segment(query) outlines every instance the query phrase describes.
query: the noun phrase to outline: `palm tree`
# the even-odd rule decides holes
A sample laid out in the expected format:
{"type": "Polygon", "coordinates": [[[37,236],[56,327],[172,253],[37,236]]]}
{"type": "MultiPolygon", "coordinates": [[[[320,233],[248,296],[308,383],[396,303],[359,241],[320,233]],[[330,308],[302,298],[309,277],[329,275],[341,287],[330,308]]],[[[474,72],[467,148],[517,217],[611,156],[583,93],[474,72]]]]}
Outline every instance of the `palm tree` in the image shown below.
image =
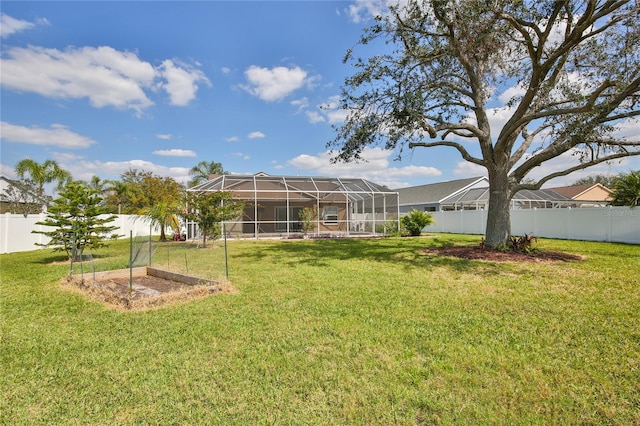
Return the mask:
{"type": "Polygon", "coordinates": [[[629,206],[633,207],[640,206],[640,170],[632,171],[628,173],[619,175],[613,182],[613,200],[611,204],[615,206],[629,206]]]}
{"type": "Polygon", "coordinates": [[[176,215],[177,209],[177,205],[164,201],[155,203],[152,207],[143,208],[143,215],[149,220],[152,225],[157,225],[160,229],[160,241],[166,241],[165,227],[169,227],[179,232],[179,220],[176,215]]]}
{"type": "Polygon", "coordinates": [[[192,168],[189,173],[193,178],[189,184],[189,188],[195,186],[208,180],[210,175],[219,174],[225,174],[222,164],[212,161],[210,162],[202,161],[192,168]]]}
{"type": "Polygon", "coordinates": [[[34,181],[38,188],[38,196],[44,199],[44,185],[48,183],[57,182],[57,188],[62,188],[66,182],[71,181],[71,174],[67,171],[59,167],[58,163],[53,160],[47,160],[42,164],[30,159],[25,159],[18,162],[15,167],[15,172],[21,179],[25,179],[25,174],[28,174],[31,180],[34,181]]]}
{"type": "Polygon", "coordinates": [[[95,175],[93,175],[88,183],[88,186],[92,189],[96,191],[101,197],[103,193],[106,189],[107,184],[108,186],[108,182],[107,180],[103,180],[99,177],[95,175]]]}
{"type": "Polygon", "coordinates": [[[134,191],[130,183],[123,181],[107,181],[108,185],[104,190],[109,194],[107,199],[114,200],[118,207],[117,214],[120,215],[122,208],[122,204],[126,202],[133,195],[134,191]]]}

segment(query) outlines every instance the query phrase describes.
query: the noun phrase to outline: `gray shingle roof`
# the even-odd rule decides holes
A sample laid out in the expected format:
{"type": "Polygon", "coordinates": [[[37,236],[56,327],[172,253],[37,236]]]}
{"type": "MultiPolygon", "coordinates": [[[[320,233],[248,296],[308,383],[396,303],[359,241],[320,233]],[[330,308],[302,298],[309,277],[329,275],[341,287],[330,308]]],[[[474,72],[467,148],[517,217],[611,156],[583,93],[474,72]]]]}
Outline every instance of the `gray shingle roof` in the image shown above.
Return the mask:
{"type": "MultiPolygon", "coordinates": [[[[464,191],[442,200],[442,205],[449,205],[465,203],[468,204],[476,202],[488,202],[489,196],[489,187],[484,188],[475,188],[464,191]]],[[[522,190],[518,192],[513,196],[512,200],[529,201],[571,201],[571,199],[549,189],[541,189],[539,190],[522,190]]]]}
{"type": "Polygon", "coordinates": [[[485,177],[476,177],[472,178],[462,179],[405,188],[398,189],[400,205],[430,204],[439,203],[445,199],[454,195],[480,182],[489,182],[485,177]]]}

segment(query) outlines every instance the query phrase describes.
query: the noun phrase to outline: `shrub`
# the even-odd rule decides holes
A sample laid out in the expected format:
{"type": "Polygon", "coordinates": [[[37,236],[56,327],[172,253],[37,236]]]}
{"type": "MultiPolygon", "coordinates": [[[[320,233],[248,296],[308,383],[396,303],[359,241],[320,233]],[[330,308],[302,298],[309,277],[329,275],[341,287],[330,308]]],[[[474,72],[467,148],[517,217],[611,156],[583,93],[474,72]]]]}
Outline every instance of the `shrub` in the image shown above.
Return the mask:
{"type": "MultiPolygon", "coordinates": [[[[428,225],[434,222],[432,215],[423,211],[416,210],[412,210],[401,218],[401,226],[405,228],[408,235],[413,236],[419,236],[423,228],[428,225]]],[[[404,236],[405,233],[401,231],[404,236]]]]}
{"type": "Polygon", "coordinates": [[[523,252],[527,253],[534,250],[532,246],[533,242],[537,241],[537,238],[531,235],[525,233],[523,236],[510,236],[509,239],[508,248],[513,251],[523,252]]]}
{"type": "Polygon", "coordinates": [[[383,234],[386,236],[400,236],[401,234],[401,230],[398,224],[398,220],[388,220],[384,222],[383,227],[383,234]]]}
{"type": "Polygon", "coordinates": [[[304,207],[299,213],[299,217],[301,221],[304,234],[306,236],[308,232],[313,231],[315,227],[318,216],[318,209],[315,207],[304,207]]]}

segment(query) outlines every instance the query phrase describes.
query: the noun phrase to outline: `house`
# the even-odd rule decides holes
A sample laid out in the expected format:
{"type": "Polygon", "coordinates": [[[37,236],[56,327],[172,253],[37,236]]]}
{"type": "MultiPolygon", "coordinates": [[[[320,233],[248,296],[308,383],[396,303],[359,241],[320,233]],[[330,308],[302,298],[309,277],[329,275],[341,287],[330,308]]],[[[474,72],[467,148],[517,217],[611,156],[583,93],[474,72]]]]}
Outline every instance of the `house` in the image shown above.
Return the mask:
{"type": "MultiPolygon", "coordinates": [[[[567,197],[548,189],[541,189],[539,190],[520,190],[511,198],[510,205],[510,209],[554,208],[571,207],[574,205],[573,201],[567,197]]],[[[487,210],[489,202],[489,187],[469,189],[442,200],[441,205],[441,210],[445,211],[452,210],[487,210]]]]}
{"type": "Polygon", "coordinates": [[[352,179],[327,177],[273,176],[263,173],[252,175],[211,175],[208,181],[187,190],[196,192],[223,191],[231,193],[233,199],[245,203],[243,216],[234,221],[225,222],[226,231],[229,235],[241,237],[282,236],[303,232],[300,212],[305,208],[315,208],[318,213],[314,223],[313,235],[333,235],[375,234],[382,231],[385,222],[389,220],[398,221],[398,192],[363,179],[352,179]]]}
{"type": "Polygon", "coordinates": [[[442,203],[449,198],[454,197],[466,191],[476,188],[483,188],[488,187],[489,182],[487,177],[475,177],[473,178],[461,179],[398,189],[400,208],[400,213],[406,213],[412,210],[431,211],[438,211],[442,210],[442,203]]]}
{"type": "Polygon", "coordinates": [[[606,205],[613,199],[612,194],[613,191],[598,182],[594,184],[587,184],[550,188],[553,191],[580,203],[578,203],[582,206],[606,205]]]}
{"type": "MultiPolygon", "coordinates": [[[[436,211],[471,210],[483,210],[488,208],[489,196],[488,177],[475,177],[399,189],[400,207],[401,214],[411,210],[436,211]]],[[[538,190],[521,190],[511,198],[511,209],[550,208],[569,207],[575,204],[571,198],[549,189],[542,189],[538,190]]]]}

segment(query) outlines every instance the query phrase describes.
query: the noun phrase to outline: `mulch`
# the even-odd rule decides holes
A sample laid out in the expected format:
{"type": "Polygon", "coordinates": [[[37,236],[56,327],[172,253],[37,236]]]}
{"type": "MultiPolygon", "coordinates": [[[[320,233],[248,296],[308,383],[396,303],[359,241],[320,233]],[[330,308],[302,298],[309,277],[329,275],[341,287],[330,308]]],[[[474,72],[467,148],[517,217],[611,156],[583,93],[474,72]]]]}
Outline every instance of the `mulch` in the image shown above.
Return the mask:
{"type": "Polygon", "coordinates": [[[476,246],[461,246],[439,247],[431,247],[423,250],[423,253],[473,260],[479,260],[497,262],[549,262],[562,261],[567,262],[584,260],[584,257],[577,255],[563,252],[544,250],[534,250],[529,252],[503,251],[492,249],[478,245],[476,246]]]}

